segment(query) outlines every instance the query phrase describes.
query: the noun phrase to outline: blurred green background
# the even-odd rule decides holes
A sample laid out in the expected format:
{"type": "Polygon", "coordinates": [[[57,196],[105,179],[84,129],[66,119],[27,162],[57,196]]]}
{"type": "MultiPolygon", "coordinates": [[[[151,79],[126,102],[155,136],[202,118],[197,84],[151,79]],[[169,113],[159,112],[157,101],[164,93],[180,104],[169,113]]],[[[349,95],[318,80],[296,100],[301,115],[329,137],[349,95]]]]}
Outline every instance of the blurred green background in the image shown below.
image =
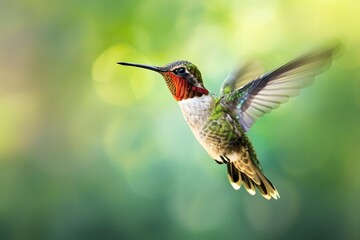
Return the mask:
{"type": "Polygon", "coordinates": [[[357,0],[293,0],[167,1],[163,0],[139,1],[79,1],[5,0],[0,3],[0,239],[279,239],[360,239],[360,145],[360,5],[357,0]],[[267,201],[259,195],[251,196],[242,189],[234,191],[228,183],[225,167],[214,163],[194,138],[160,75],[145,70],[128,68],[117,65],[117,60],[162,65],[178,59],[186,59],[196,64],[202,72],[205,84],[210,90],[217,93],[224,78],[237,63],[251,59],[263,61],[266,71],[274,68],[333,38],[342,38],[347,50],[332,66],[330,70],[318,77],[316,82],[291,101],[258,121],[249,132],[266,174],[276,186],[281,196],[280,200],[267,201]]]}

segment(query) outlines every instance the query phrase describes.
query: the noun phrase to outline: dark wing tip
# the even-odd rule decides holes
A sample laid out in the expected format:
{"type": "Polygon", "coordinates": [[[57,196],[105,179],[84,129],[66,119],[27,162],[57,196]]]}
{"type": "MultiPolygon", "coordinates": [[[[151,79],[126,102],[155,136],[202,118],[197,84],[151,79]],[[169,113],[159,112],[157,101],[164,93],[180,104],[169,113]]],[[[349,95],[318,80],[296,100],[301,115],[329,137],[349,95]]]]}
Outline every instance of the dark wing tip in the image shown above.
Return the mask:
{"type": "Polygon", "coordinates": [[[332,59],[335,59],[339,57],[344,53],[345,49],[345,45],[341,40],[337,39],[333,39],[325,44],[316,51],[313,52],[317,53],[315,52],[321,52],[330,54],[332,59]]]}
{"type": "Polygon", "coordinates": [[[332,49],[333,59],[335,59],[343,55],[345,51],[345,45],[342,41],[338,40],[331,42],[330,48],[332,45],[332,49]]]}

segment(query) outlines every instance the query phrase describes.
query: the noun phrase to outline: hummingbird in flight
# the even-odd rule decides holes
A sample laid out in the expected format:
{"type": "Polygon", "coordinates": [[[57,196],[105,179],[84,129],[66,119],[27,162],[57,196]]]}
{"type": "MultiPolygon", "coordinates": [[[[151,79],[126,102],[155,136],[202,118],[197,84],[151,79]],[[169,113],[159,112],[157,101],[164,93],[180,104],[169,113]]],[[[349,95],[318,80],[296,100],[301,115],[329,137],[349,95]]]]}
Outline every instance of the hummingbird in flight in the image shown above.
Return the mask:
{"type": "Polygon", "coordinates": [[[254,195],[257,189],[265,199],[280,198],[276,188],[264,174],[254,148],[246,133],[258,118],[278,107],[291,97],[299,94],[300,89],[311,84],[316,76],[328,69],[340,45],[336,46],[319,49],[308,53],[291,61],[280,67],[264,74],[254,75],[258,68],[254,63],[249,63],[227,76],[220,89],[220,95],[212,94],[205,86],[200,71],[192,62],[182,60],[173,62],[161,67],[148,65],[124,62],[118,62],[118,64],[142,68],[154,71],[162,75],[172,95],[179,105],[185,119],[196,138],[210,156],[217,164],[226,164],[228,179],[233,188],[237,190],[243,185],[249,194],[254,195]]]}

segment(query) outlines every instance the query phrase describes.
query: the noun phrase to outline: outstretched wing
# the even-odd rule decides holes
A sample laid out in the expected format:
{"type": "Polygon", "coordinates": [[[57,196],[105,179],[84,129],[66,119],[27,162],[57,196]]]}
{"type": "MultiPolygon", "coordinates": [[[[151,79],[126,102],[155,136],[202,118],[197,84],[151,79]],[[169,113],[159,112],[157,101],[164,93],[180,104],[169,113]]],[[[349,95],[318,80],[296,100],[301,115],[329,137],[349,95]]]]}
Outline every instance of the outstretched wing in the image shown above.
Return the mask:
{"type": "Polygon", "coordinates": [[[246,132],[249,129],[256,120],[273,109],[277,108],[280,104],[285,102],[291,97],[297,95],[300,91],[300,89],[311,84],[316,76],[328,69],[335,54],[341,46],[337,45],[336,47],[329,48],[311,52],[290,62],[275,70],[266,74],[262,75],[238,89],[224,95],[221,100],[222,105],[232,112],[236,116],[237,120],[246,132]]]}
{"type": "Polygon", "coordinates": [[[260,75],[263,71],[263,69],[259,62],[253,61],[249,62],[248,62],[236,71],[233,72],[229,74],[222,84],[222,85],[220,89],[220,96],[228,94],[238,89],[254,79],[256,77],[260,75]]]}

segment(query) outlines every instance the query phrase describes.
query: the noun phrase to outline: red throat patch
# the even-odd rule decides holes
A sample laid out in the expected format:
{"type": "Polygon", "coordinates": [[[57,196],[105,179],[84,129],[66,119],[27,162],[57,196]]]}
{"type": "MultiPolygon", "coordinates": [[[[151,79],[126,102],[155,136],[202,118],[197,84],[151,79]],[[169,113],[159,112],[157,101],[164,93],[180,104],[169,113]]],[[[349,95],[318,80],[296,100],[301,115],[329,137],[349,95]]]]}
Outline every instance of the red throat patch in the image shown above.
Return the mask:
{"type": "Polygon", "coordinates": [[[191,86],[187,81],[171,72],[169,72],[164,74],[165,80],[169,89],[176,101],[179,101],[195,97],[195,96],[199,97],[203,95],[207,95],[210,93],[207,89],[195,86],[191,86]]]}

